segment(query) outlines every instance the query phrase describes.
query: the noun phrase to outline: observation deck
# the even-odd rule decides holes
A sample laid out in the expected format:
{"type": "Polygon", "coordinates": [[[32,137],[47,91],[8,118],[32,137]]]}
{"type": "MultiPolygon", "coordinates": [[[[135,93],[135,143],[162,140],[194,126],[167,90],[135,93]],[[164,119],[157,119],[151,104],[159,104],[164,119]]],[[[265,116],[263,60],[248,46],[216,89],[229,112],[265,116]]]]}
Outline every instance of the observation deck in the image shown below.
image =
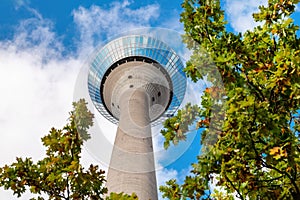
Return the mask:
{"type": "Polygon", "coordinates": [[[142,35],[131,35],[115,39],[96,51],[89,63],[88,88],[90,96],[96,108],[103,116],[114,124],[118,124],[120,113],[120,109],[119,102],[121,97],[121,93],[128,89],[144,89],[148,94],[150,101],[149,115],[152,127],[162,122],[167,118],[173,116],[184,98],[186,86],[186,78],[183,69],[183,64],[178,55],[167,45],[163,42],[155,38],[142,35]]]}

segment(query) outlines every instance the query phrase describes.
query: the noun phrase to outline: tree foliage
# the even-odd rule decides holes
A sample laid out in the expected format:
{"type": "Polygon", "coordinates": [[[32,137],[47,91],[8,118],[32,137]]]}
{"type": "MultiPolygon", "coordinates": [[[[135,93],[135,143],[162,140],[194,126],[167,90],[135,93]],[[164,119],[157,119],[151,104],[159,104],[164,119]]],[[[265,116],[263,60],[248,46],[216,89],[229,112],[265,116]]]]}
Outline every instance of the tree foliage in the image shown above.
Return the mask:
{"type": "Polygon", "coordinates": [[[122,192],[120,193],[110,193],[110,196],[105,199],[110,200],[138,200],[138,198],[136,194],[134,193],[133,193],[130,195],[126,194],[122,192]]]}
{"type": "Polygon", "coordinates": [[[192,56],[185,69],[186,75],[196,82],[205,76],[213,83],[212,87],[206,89],[202,98],[202,105],[196,106],[189,105],[181,110],[178,115],[166,121],[162,133],[165,137],[165,148],[172,142],[175,144],[187,134],[189,125],[196,121],[198,128],[204,129],[201,140],[201,145],[204,150],[198,157],[198,163],[193,164],[192,176],[186,177],[185,181],[181,186],[173,179],[159,189],[170,199],[183,199],[187,198],[196,199],[231,199],[235,196],[241,199],[300,199],[300,145],[299,141],[300,121],[300,41],[296,34],[298,28],[291,17],[299,0],[268,0],[268,6],[259,6],[259,12],[253,14],[254,20],[261,23],[252,30],[236,34],[226,30],[226,22],[224,18],[224,12],[221,8],[219,0],[185,0],[182,6],[184,10],[180,17],[185,29],[184,41],[193,52],[192,56]],[[218,182],[215,191],[211,191],[212,182],[215,178],[218,182]],[[216,76],[215,68],[219,71],[223,85],[216,76]],[[182,113],[189,117],[182,117],[182,113]]]}
{"type": "MultiPolygon", "coordinates": [[[[36,195],[38,200],[43,200],[46,195],[48,199],[64,200],[75,199],[104,199],[103,195],[108,192],[104,185],[105,181],[104,171],[98,168],[98,166],[91,165],[86,171],[80,163],[80,155],[84,141],[91,138],[87,131],[93,124],[93,119],[94,115],[87,109],[85,100],[82,99],[73,103],[73,109],[70,113],[68,123],[61,129],[52,128],[48,134],[42,138],[43,145],[46,147],[46,157],[34,163],[31,158],[17,158],[15,162],[10,165],[6,165],[0,169],[0,186],[12,190],[14,195],[21,197],[23,193],[27,190],[36,195]]],[[[112,196],[105,198],[109,200],[120,199],[132,199],[131,195],[125,195],[121,194],[110,194],[112,196]]]]}

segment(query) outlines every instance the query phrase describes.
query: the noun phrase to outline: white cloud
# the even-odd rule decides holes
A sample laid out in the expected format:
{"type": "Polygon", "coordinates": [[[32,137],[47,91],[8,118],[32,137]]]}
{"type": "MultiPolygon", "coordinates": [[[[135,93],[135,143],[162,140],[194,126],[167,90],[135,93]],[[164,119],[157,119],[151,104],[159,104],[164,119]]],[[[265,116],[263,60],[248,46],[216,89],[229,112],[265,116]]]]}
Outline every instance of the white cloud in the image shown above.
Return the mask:
{"type": "MultiPolygon", "coordinates": [[[[71,57],[64,60],[56,59],[60,54],[61,43],[55,40],[56,36],[51,30],[50,22],[39,17],[21,21],[15,34],[14,40],[0,42],[0,81],[1,101],[0,108],[1,112],[0,121],[0,131],[2,135],[8,137],[0,141],[2,142],[1,148],[12,149],[16,155],[23,155],[24,146],[32,143],[30,141],[36,139],[30,136],[38,134],[44,135],[50,127],[50,124],[54,125],[58,123],[62,124],[65,120],[72,101],[72,90],[74,82],[73,80],[76,75],[81,63],[71,57]],[[5,139],[11,139],[11,141],[5,141],[5,139]]],[[[8,156],[7,151],[1,151],[1,157],[8,156]]],[[[37,137],[37,145],[39,145],[40,137],[37,137]]],[[[29,149],[34,148],[32,144],[29,149]]]]}
{"type": "Polygon", "coordinates": [[[295,5],[295,12],[300,12],[300,6],[299,8],[300,3],[299,3],[295,5]]]}
{"type": "Polygon", "coordinates": [[[15,8],[18,9],[23,6],[27,6],[30,2],[30,0],[14,0],[15,8]]]}
{"type": "Polygon", "coordinates": [[[87,49],[83,52],[91,52],[95,45],[98,45],[100,41],[102,41],[108,38],[111,38],[125,31],[126,31],[142,27],[150,26],[150,21],[158,18],[159,14],[160,8],[158,4],[152,4],[142,7],[135,9],[129,8],[130,2],[126,1],[121,2],[112,2],[110,9],[105,9],[99,6],[94,5],[89,8],[85,8],[81,6],[77,9],[73,11],[74,20],[77,26],[80,33],[80,41],[81,45],[80,49],[87,49]]]}
{"type": "Polygon", "coordinates": [[[253,13],[258,11],[258,6],[261,5],[267,5],[267,0],[251,0],[247,1],[233,0],[225,0],[225,11],[228,17],[228,20],[233,29],[237,32],[244,32],[247,30],[253,29],[254,27],[258,25],[258,23],[254,22],[252,15],[253,13]]]}
{"type": "MultiPolygon", "coordinates": [[[[57,60],[61,57],[61,53],[64,51],[63,45],[59,40],[57,35],[53,31],[53,22],[47,19],[44,19],[39,12],[31,8],[26,8],[35,16],[24,20],[20,21],[15,31],[13,40],[11,41],[2,42],[2,49],[6,48],[13,49],[18,53],[22,52],[23,53],[27,52],[30,55],[35,55],[34,59],[36,63],[41,62],[45,62],[51,60],[57,60]]],[[[12,53],[11,51],[7,53],[12,53]]]]}
{"type": "MultiPolygon", "coordinates": [[[[0,131],[1,135],[0,146],[0,165],[14,162],[16,156],[27,157],[31,157],[35,160],[40,159],[44,154],[44,150],[40,138],[48,132],[52,126],[59,127],[64,125],[68,116],[68,112],[71,108],[72,97],[75,77],[81,64],[78,60],[72,58],[68,58],[64,60],[59,59],[55,59],[55,55],[60,55],[59,48],[54,48],[62,45],[55,41],[55,35],[45,21],[41,19],[36,18],[22,21],[13,41],[1,42],[0,47],[0,88],[1,94],[0,115],[0,131]]],[[[14,199],[15,197],[7,197],[11,192],[0,192],[0,199],[14,199]]],[[[28,199],[29,195],[23,198],[28,199]]]]}

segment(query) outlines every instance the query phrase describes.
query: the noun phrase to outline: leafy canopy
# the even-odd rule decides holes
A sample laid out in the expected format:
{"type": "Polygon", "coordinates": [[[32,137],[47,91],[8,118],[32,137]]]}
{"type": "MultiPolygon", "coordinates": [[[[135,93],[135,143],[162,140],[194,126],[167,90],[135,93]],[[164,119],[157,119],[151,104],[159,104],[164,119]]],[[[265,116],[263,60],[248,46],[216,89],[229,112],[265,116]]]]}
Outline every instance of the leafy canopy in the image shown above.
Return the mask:
{"type": "Polygon", "coordinates": [[[295,25],[291,16],[300,0],[268,0],[268,6],[259,6],[259,12],[253,14],[254,19],[261,24],[243,34],[228,32],[225,27],[224,12],[221,8],[219,0],[184,0],[182,6],[184,10],[181,15],[185,30],[184,41],[193,52],[192,56],[185,69],[185,73],[195,82],[205,77],[212,82],[212,87],[205,89],[201,105],[188,105],[177,113],[179,114],[166,121],[162,133],[165,137],[165,145],[166,149],[171,143],[177,144],[179,140],[185,139],[189,126],[196,122],[198,128],[203,129],[201,143],[203,151],[198,157],[198,163],[193,164],[192,176],[187,176],[184,183],[180,185],[174,180],[168,181],[165,186],[160,187],[164,197],[171,199],[232,199],[236,196],[241,199],[300,199],[300,146],[299,142],[300,120],[300,41],[296,34],[299,27],[295,25]],[[214,192],[211,184],[214,179],[218,181],[214,192]],[[216,76],[219,72],[221,79],[216,76]]]}
{"type": "MultiPolygon", "coordinates": [[[[104,199],[103,195],[107,193],[107,190],[104,186],[105,180],[104,171],[98,168],[98,166],[91,165],[86,171],[80,163],[80,155],[82,147],[84,141],[91,138],[87,131],[93,124],[93,114],[87,108],[85,100],[82,99],[73,103],[73,109],[70,113],[68,123],[61,129],[52,128],[48,134],[42,138],[43,145],[46,147],[46,157],[35,164],[31,158],[17,158],[15,162],[10,165],[6,165],[0,169],[0,186],[12,190],[14,195],[21,197],[24,192],[28,189],[32,194],[36,194],[37,198],[31,198],[42,200],[46,195],[48,199],[64,200],[75,199],[104,199]]],[[[129,199],[137,199],[136,195],[118,194],[112,193],[106,200],[129,199]]]]}

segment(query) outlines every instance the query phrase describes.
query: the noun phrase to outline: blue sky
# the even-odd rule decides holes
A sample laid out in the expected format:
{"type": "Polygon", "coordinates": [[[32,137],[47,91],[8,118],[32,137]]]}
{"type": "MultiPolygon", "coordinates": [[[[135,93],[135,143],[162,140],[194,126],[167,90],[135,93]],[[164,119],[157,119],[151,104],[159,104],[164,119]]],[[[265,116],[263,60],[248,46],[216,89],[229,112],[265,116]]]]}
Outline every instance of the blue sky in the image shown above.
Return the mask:
{"type": "Polygon", "coordinates": [[[80,37],[76,23],[74,20],[75,11],[79,11],[80,7],[87,9],[91,8],[91,6],[98,6],[105,10],[109,10],[113,7],[119,7],[115,4],[127,4],[122,8],[131,10],[136,11],[142,8],[148,8],[152,6],[156,13],[149,13],[152,15],[150,20],[140,23],[140,25],[155,26],[161,26],[167,24],[170,19],[174,18],[178,19],[181,9],[180,5],[182,1],[176,0],[171,2],[166,0],[156,1],[135,1],[107,1],[87,0],[83,1],[75,0],[71,1],[47,0],[42,2],[37,0],[32,0],[28,1],[24,0],[4,0],[0,6],[1,13],[0,14],[0,34],[0,40],[12,39],[16,27],[20,22],[20,20],[36,17],[36,11],[45,19],[51,21],[53,30],[59,37],[61,41],[68,50],[73,50],[77,47],[73,43],[80,37]]]}
{"type": "MultiPolygon", "coordinates": [[[[1,93],[0,114],[0,132],[1,136],[0,147],[0,165],[13,162],[16,156],[31,157],[35,160],[40,159],[44,156],[44,149],[41,143],[40,138],[47,133],[51,126],[60,127],[65,124],[74,96],[79,95],[75,92],[78,82],[78,74],[89,56],[96,46],[104,42],[112,35],[142,27],[159,27],[171,29],[179,34],[183,32],[183,26],[179,22],[179,15],[182,10],[181,5],[182,0],[138,1],[110,1],[88,0],[81,1],[77,0],[68,1],[50,0],[2,0],[0,7],[0,89],[1,93]]],[[[162,138],[158,137],[155,146],[158,152],[164,152],[157,155],[158,163],[162,167],[157,173],[158,183],[161,184],[172,177],[182,180],[188,171],[191,163],[196,161],[196,156],[199,151],[199,134],[191,132],[186,143],[183,143],[167,152],[162,151],[162,138]],[[167,160],[175,155],[175,160],[171,163],[167,160]],[[177,153],[182,151],[183,155],[177,153]]],[[[223,0],[222,5],[225,10],[229,31],[242,32],[252,28],[256,25],[251,18],[251,13],[256,10],[258,4],[264,4],[267,0],[252,0],[248,1],[232,0],[223,0]]],[[[100,161],[87,146],[83,153],[83,163],[87,165],[93,163],[101,165],[105,168],[107,163],[100,161]]],[[[101,119],[100,115],[96,113],[97,123],[103,133],[108,132],[114,132],[115,127],[101,119]]],[[[201,85],[190,85],[186,101],[191,100],[197,101],[200,97],[191,95],[205,86],[201,85]]],[[[0,199],[16,199],[10,191],[0,189],[0,199]]],[[[114,137],[113,133],[109,133],[105,136],[112,144],[114,137]]],[[[293,17],[299,25],[300,15],[298,11],[293,17]]],[[[23,199],[29,199],[31,194],[27,194],[23,199]]]]}

